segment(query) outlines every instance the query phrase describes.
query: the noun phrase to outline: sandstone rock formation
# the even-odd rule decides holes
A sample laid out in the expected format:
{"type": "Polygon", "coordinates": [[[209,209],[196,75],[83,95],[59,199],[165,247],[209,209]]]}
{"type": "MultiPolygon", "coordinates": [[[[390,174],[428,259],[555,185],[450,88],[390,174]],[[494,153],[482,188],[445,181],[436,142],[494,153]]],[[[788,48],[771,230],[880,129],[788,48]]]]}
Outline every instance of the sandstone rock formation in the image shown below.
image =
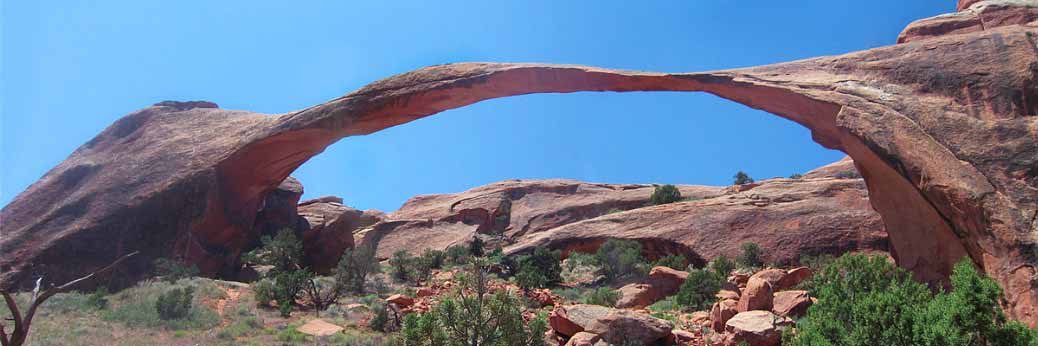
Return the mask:
{"type": "Polygon", "coordinates": [[[958,6],[959,12],[941,15],[916,21],[910,24],[902,31],[897,40],[898,43],[909,42],[939,36],[983,31],[1003,26],[1028,24],[1038,19],[1038,3],[1028,0],[960,0],[958,6]]]}
{"type": "Polygon", "coordinates": [[[601,216],[561,226],[516,239],[517,243],[505,250],[509,253],[527,252],[540,245],[571,251],[593,251],[608,238],[622,238],[640,241],[650,253],[682,253],[696,265],[721,255],[733,258],[741,252],[740,244],[753,241],[761,246],[767,263],[796,264],[801,254],[840,253],[851,251],[887,250],[887,235],[878,214],[872,211],[863,179],[820,178],[774,179],[760,182],[758,186],[742,192],[724,191],[721,195],[697,200],[641,208],[601,216]]]}
{"type": "MultiPolygon", "coordinates": [[[[81,147],[2,209],[0,284],[8,287],[27,284],[40,274],[61,282],[136,249],[144,253],[127,266],[126,278],[146,272],[149,261],[159,256],[183,258],[211,275],[232,268],[240,252],[256,238],[251,230],[262,201],[298,166],[342,137],[367,134],[450,109],[493,98],[533,93],[591,91],[705,91],[803,124],[820,145],[848,153],[868,185],[870,203],[882,215],[896,260],[923,280],[937,284],[944,282],[954,263],[966,256],[1004,286],[1010,315],[1034,325],[1038,293],[1035,268],[1038,257],[1038,70],[1035,39],[1038,29],[1030,23],[987,28],[982,31],[923,36],[899,44],[860,52],[743,69],[697,73],[628,72],[588,67],[532,64],[465,63],[429,67],[382,80],[324,104],[284,114],[270,115],[219,109],[209,102],[166,102],[126,115],[81,147]]],[[[744,202],[760,204],[751,197],[763,185],[740,194],[744,202]]],[[[662,213],[688,204],[643,208],[662,213]]]]}

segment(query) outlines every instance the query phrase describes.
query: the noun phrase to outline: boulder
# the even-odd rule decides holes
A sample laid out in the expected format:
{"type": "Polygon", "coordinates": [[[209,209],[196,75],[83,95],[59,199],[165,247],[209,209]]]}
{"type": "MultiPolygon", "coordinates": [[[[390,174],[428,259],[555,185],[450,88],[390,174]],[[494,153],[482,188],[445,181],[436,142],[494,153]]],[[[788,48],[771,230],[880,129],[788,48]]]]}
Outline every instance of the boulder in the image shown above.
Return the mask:
{"type": "Polygon", "coordinates": [[[711,323],[711,313],[707,311],[696,311],[691,314],[689,320],[692,324],[703,327],[709,327],[711,323]]]}
{"type": "Polygon", "coordinates": [[[729,299],[724,299],[715,303],[710,310],[710,318],[711,324],[710,326],[714,331],[719,333],[724,331],[726,322],[733,316],[739,312],[737,307],[738,305],[738,301],[729,299]]]}
{"type": "Polygon", "coordinates": [[[785,270],[781,269],[773,268],[768,268],[759,271],[753,274],[748,281],[752,281],[754,278],[761,279],[768,282],[774,290],[781,290],[778,287],[778,283],[785,279],[787,274],[785,270]]]}
{"type": "Polygon", "coordinates": [[[772,311],[780,316],[794,318],[798,318],[806,314],[807,309],[813,304],[813,302],[807,291],[799,290],[790,290],[788,291],[782,291],[774,293],[772,311]]]}
{"type": "Polygon", "coordinates": [[[759,277],[751,277],[738,302],[738,311],[743,312],[754,310],[771,310],[773,302],[773,292],[771,284],[766,279],[759,277]]]}
{"type": "Polygon", "coordinates": [[[556,333],[561,335],[576,336],[580,331],[598,335],[605,343],[618,344],[626,340],[633,340],[645,344],[667,338],[673,326],[670,322],[658,319],[648,315],[628,310],[613,309],[596,305],[580,304],[556,307],[549,315],[549,324],[556,333]]]}
{"type": "Polygon", "coordinates": [[[776,291],[786,290],[797,286],[804,281],[811,279],[813,272],[810,268],[804,267],[796,267],[788,270],[783,278],[776,283],[774,287],[776,291]]]}
{"type": "Polygon", "coordinates": [[[416,290],[416,296],[419,297],[426,297],[435,295],[436,293],[435,289],[428,287],[421,287],[416,290]]]}
{"type": "Polygon", "coordinates": [[[671,322],[653,317],[647,314],[639,313],[629,310],[621,310],[617,309],[598,319],[586,330],[601,336],[602,340],[611,344],[618,345],[628,342],[636,342],[643,345],[650,345],[670,337],[673,326],[671,322]]]}
{"type": "Polygon", "coordinates": [[[585,332],[578,332],[571,337],[565,344],[567,346],[607,346],[608,344],[603,341],[598,335],[585,332]]]}
{"type": "Polygon", "coordinates": [[[416,302],[413,298],[403,295],[399,294],[395,294],[385,299],[387,303],[391,303],[396,305],[400,308],[406,308],[411,306],[416,302]]]}
{"type": "Polygon", "coordinates": [[[792,324],[792,321],[783,317],[775,315],[769,311],[762,311],[757,310],[753,311],[740,312],[727,321],[725,329],[733,337],[730,339],[736,343],[745,342],[750,346],[779,346],[781,342],[782,329],[792,324]]]}
{"type": "Polygon", "coordinates": [[[668,267],[658,266],[651,269],[648,277],[644,283],[632,283],[619,288],[620,296],[615,307],[622,308],[643,308],[678,292],[688,275],[688,272],[680,271],[668,267]]]}
{"type": "Polygon", "coordinates": [[[697,340],[696,335],[691,332],[683,330],[677,329],[673,329],[672,334],[673,344],[680,346],[691,345],[697,340]]]}

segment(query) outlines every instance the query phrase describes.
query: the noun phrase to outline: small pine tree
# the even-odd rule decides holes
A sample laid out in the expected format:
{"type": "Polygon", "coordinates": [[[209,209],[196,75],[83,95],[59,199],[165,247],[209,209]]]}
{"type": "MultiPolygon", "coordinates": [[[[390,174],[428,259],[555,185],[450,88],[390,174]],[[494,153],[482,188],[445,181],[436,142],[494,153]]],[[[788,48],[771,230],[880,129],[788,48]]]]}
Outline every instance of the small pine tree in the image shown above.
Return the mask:
{"type": "Polygon", "coordinates": [[[391,268],[391,273],[394,278],[399,281],[407,281],[410,268],[413,257],[405,250],[400,250],[395,252],[389,260],[389,264],[391,268]]]}
{"type": "Polygon", "coordinates": [[[469,244],[469,254],[476,257],[483,257],[485,253],[485,242],[478,236],[474,236],[472,241],[469,244]]]}
{"type": "Polygon", "coordinates": [[[724,278],[727,278],[730,273],[734,270],[736,266],[734,262],[730,260],[724,255],[720,255],[711,262],[710,267],[715,273],[724,278]]]}
{"type": "Polygon", "coordinates": [[[672,255],[664,256],[653,263],[653,266],[659,266],[668,267],[677,270],[686,270],[687,268],[688,262],[685,256],[681,255],[674,254],[672,255]]]}
{"type": "Polygon", "coordinates": [[[635,241],[618,239],[610,239],[603,244],[595,253],[596,262],[600,265],[600,270],[601,274],[611,281],[616,281],[625,278],[643,275],[646,270],[646,262],[641,253],[641,244],[635,241]]]}
{"type": "Polygon", "coordinates": [[[675,298],[676,303],[684,307],[690,311],[699,311],[708,309],[715,299],[714,297],[721,288],[724,278],[713,271],[698,269],[690,272],[687,278],[681,287],[675,298]]]}
{"type": "Polygon", "coordinates": [[[155,308],[160,319],[165,320],[177,320],[186,318],[191,313],[194,289],[193,287],[186,287],[184,288],[175,288],[160,295],[155,304],[155,308]]]}
{"type": "Polygon", "coordinates": [[[680,201],[682,197],[677,187],[671,184],[664,185],[656,185],[651,196],[651,203],[654,205],[666,204],[680,201]]]}
{"type": "Polygon", "coordinates": [[[601,306],[614,307],[622,294],[618,291],[608,287],[600,287],[589,292],[584,301],[586,304],[601,305],[601,306]]]}
{"type": "Polygon", "coordinates": [[[740,185],[744,184],[753,183],[754,179],[744,172],[742,171],[738,171],[734,176],[734,185],[740,185]]]}
{"type": "Polygon", "coordinates": [[[748,242],[741,244],[742,253],[735,259],[740,268],[759,268],[763,266],[763,261],[761,257],[761,248],[755,243],[748,242]]]}

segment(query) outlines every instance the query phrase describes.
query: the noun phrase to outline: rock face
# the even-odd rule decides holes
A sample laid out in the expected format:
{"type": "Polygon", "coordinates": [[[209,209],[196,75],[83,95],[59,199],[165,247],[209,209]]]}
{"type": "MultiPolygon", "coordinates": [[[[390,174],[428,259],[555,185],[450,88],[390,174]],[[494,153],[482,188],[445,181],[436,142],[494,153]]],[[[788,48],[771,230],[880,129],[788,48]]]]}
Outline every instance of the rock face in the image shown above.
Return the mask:
{"type": "MultiPolygon", "coordinates": [[[[420,250],[426,248],[442,249],[468,241],[476,234],[498,234],[517,239],[547,231],[563,225],[615,212],[643,207],[649,202],[654,186],[639,184],[605,184],[589,183],[572,180],[553,179],[549,180],[509,180],[478,187],[459,193],[411,197],[398,211],[386,215],[386,219],[394,222],[364,235],[365,242],[378,242],[378,256],[384,258],[399,250],[420,250]]],[[[702,198],[721,194],[723,189],[719,187],[683,185],[678,187],[683,196],[702,198]]]]}
{"type": "MultiPolygon", "coordinates": [[[[1038,292],[1035,271],[1038,248],[1038,93],[1034,36],[1038,29],[1030,24],[991,27],[975,32],[936,35],[854,53],[758,67],[699,73],[629,72],[588,67],[533,64],[466,63],[433,66],[382,80],[327,103],[276,116],[214,108],[215,104],[163,102],[123,117],[77,150],[1,210],[0,285],[27,286],[40,274],[54,282],[67,281],[135,249],[144,253],[123,266],[123,278],[140,277],[155,257],[177,257],[198,265],[204,273],[213,274],[235,267],[238,254],[257,237],[251,230],[263,200],[298,166],[342,137],[367,134],[450,109],[493,98],[533,93],[592,91],[704,91],[804,124],[819,144],[849,154],[867,184],[869,201],[882,217],[896,261],[929,283],[944,283],[954,263],[966,255],[1005,288],[1009,314],[1034,325],[1038,292]]],[[[692,212],[727,202],[752,206],[760,212],[797,203],[753,198],[764,195],[765,184],[729,197],[640,209],[613,216],[628,218],[627,214],[692,212]]],[[[580,235],[588,220],[556,228],[580,235]]],[[[638,239],[645,224],[618,234],[638,239]]],[[[855,203],[846,190],[837,188],[830,193],[855,203]]],[[[819,184],[806,190],[827,195],[819,184]]],[[[746,219],[737,219],[740,227],[752,223],[746,219]]]]}
{"type": "Polygon", "coordinates": [[[596,305],[578,304],[556,308],[549,317],[549,323],[553,330],[558,334],[570,336],[584,342],[583,340],[593,339],[591,335],[599,337],[609,344],[621,344],[625,342],[636,341],[640,344],[648,345],[664,339],[670,335],[673,326],[670,322],[647,315],[627,310],[619,310],[596,305]]]}
{"type": "Polygon", "coordinates": [[[726,331],[731,333],[731,342],[725,345],[735,345],[741,342],[745,342],[751,346],[777,346],[781,344],[782,328],[791,325],[792,321],[776,315],[768,311],[748,311],[737,314],[727,321],[726,326],[726,331]]]}
{"type": "Polygon", "coordinates": [[[362,211],[334,202],[314,202],[300,205],[299,210],[299,216],[305,220],[307,227],[303,229],[304,260],[315,272],[326,273],[336,266],[340,257],[345,250],[354,247],[354,231],[371,225],[381,220],[376,211],[362,211]]]}
{"type": "Polygon", "coordinates": [[[593,251],[608,238],[622,238],[640,241],[647,250],[658,249],[661,255],[669,251],[682,253],[698,265],[703,260],[723,255],[733,258],[741,252],[742,242],[754,242],[760,245],[766,262],[784,264],[796,263],[802,253],[840,253],[848,251],[887,250],[887,236],[880,218],[871,208],[864,181],[858,178],[847,179],[820,177],[814,178],[765,180],[749,190],[738,192],[726,191],[717,196],[698,200],[647,207],[605,215],[565,225],[516,239],[517,243],[505,249],[509,253],[527,252],[540,245],[571,251],[593,251]]]}
{"type": "Polygon", "coordinates": [[[947,35],[977,32],[1010,25],[1021,25],[1030,23],[1038,19],[1038,4],[1033,1],[1021,0],[960,0],[958,6],[959,12],[918,20],[908,25],[898,37],[897,42],[902,43],[947,35]]]}

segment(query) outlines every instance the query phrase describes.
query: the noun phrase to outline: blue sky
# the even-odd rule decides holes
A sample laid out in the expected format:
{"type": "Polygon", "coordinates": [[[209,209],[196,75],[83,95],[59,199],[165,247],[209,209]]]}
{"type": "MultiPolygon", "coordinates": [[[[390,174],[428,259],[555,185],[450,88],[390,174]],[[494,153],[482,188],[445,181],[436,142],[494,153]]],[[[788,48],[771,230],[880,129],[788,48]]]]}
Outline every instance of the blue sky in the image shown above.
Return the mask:
{"type": "MultiPolygon", "coordinates": [[[[5,1],[1,3],[2,41],[0,69],[0,205],[4,205],[110,123],[129,112],[163,100],[210,100],[225,108],[278,114],[327,101],[378,79],[431,64],[476,61],[572,63],[616,68],[681,72],[742,67],[843,53],[892,44],[900,30],[912,20],[953,11],[955,0],[796,1],[350,1],[135,1],[5,1]]],[[[396,209],[411,195],[457,191],[510,178],[571,178],[598,182],[728,184],[737,169],[759,178],[802,172],[843,157],[811,141],[808,131],[795,123],[706,94],[666,93],[581,93],[560,95],[533,95],[493,100],[447,112],[367,136],[344,138],[294,173],[305,185],[305,198],[332,194],[359,208],[396,209]]]]}

